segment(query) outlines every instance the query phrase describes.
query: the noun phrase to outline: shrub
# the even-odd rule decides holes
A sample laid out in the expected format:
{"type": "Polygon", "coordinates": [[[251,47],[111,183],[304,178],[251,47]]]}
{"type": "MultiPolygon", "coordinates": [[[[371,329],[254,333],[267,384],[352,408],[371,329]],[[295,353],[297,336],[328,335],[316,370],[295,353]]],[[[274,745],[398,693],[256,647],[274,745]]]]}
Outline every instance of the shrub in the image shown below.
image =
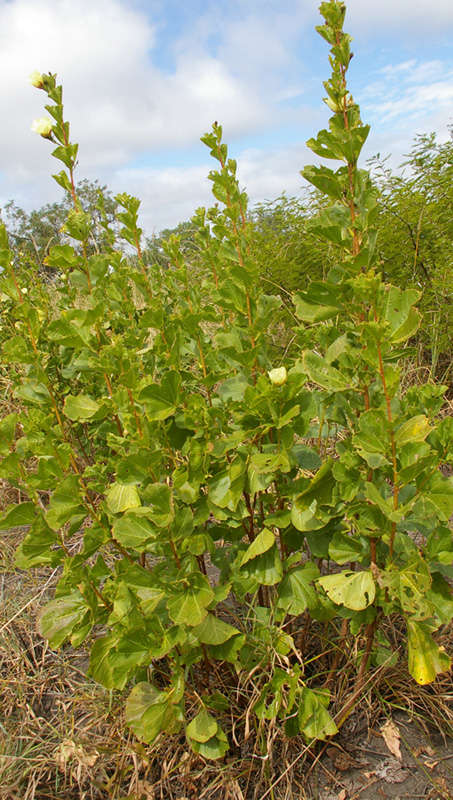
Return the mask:
{"type": "Polygon", "coordinates": [[[320,4],[325,23],[317,29],[331,46],[332,75],[325,85],[332,116],[328,127],[307,143],[317,156],[343,162],[339,168],[305,167],[302,175],[330,199],[316,221],[318,235],[342,248],[342,257],[325,279],[294,295],[296,354],[277,359],[269,331],[282,299],[265,292],[246,214],[247,202],[217,122],[203,138],[218,166],[209,175],[217,205],[194,216],[199,254],[196,281],[188,269],[175,236],[167,242],[168,268],[144,263],[138,221],[139,201],[126,194],[117,195],[119,235],[137,253],[131,260],[105,221],[104,251],[89,252],[92,219],[81,208],[73,182],[77,150],[63,115],[62,90],[52,73],[41,77],[53,123],[49,138],[64,169],[54,177],[73,198],[64,228],[74,243],[51,247],[45,263],[60,275],[52,286],[17,267],[4,230],[1,235],[2,351],[24,411],[3,418],[0,476],[27,493],[29,500],[5,511],[0,526],[30,525],[16,556],[18,567],[62,566],[56,594],[40,616],[40,629],[51,645],[90,646],[90,675],[109,689],[128,690],[125,719],[135,734],[146,742],[183,728],[193,750],[206,758],[221,758],[229,748],[224,712],[241,692],[262,725],[279,720],[287,735],[321,740],[335,733],[359,696],[369,664],[392,663],[397,656],[379,626],[384,618],[397,614],[406,622],[409,672],[422,685],[450,667],[450,660],[432,635],[453,616],[453,602],[446,578],[452,577],[453,543],[447,520],[453,511],[453,485],[438,469],[452,454],[452,419],[437,420],[445,387],[426,384],[402,393],[399,366],[406,342],[419,327],[418,292],[385,284],[376,269],[375,242],[376,195],[367,172],[356,165],[369,130],[346,86],[351,40],[343,31],[345,5],[334,0],[320,4]],[[330,692],[346,640],[356,637],[356,680],[353,692],[334,720],[329,712],[330,692]],[[303,649],[310,627],[335,645],[322,655],[303,649]]]}

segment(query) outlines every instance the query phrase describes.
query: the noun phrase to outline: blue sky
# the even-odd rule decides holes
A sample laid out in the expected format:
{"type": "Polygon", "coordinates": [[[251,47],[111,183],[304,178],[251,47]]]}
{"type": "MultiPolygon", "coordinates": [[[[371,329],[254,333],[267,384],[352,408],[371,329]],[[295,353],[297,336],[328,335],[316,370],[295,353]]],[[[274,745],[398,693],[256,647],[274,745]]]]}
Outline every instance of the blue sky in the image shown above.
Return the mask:
{"type": "MultiPolygon", "coordinates": [[[[11,198],[28,210],[60,198],[60,190],[49,177],[58,165],[50,156],[51,146],[30,131],[31,120],[42,115],[44,95],[27,84],[28,75],[33,69],[56,72],[63,83],[66,112],[72,124],[72,138],[80,143],[79,177],[98,178],[114,191],[126,191],[142,198],[142,225],[149,234],[188,218],[197,206],[210,203],[208,172],[211,167],[208,152],[198,139],[216,118],[222,124],[231,155],[237,158],[241,183],[247,188],[252,202],[300,193],[303,183],[298,171],[313,159],[304,142],[328,120],[328,111],[322,103],[322,81],[328,77],[328,46],[313,29],[320,21],[317,1],[301,0],[121,0],[0,0],[0,70],[8,79],[0,83],[3,125],[0,130],[0,207],[11,198]]],[[[443,0],[349,0],[345,29],[353,35],[355,56],[350,67],[350,88],[362,108],[362,118],[373,126],[364,156],[391,154],[395,166],[409,150],[415,134],[435,130],[442,141],[449,137],[448,125],[453,123],[453,2],[443,0]]]]}

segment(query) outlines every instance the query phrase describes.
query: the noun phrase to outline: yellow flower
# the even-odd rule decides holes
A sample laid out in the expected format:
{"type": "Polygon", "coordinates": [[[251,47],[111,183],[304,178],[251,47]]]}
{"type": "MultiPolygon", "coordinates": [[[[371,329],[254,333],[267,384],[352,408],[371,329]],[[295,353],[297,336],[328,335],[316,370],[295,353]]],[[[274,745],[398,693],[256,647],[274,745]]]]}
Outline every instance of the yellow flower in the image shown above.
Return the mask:
{"type": "Polygon", "coordinates": [[[277,386],[281,386],[286,382],[287,378],[287,371],[285,367],[281,367],[279,368],[274,368],[268,372],[269,378],[272,384],[277,386]]]}
{"type": "Polygon", "coordinates": [[[43,77],[43,76],[38,70],[34,70],[30,75],[29,77],[29,81],[31,85],[39,89],[42,89],[44,84],[43,77]]]}
{"type": "Polygon", "coordinates": [[[47,117],[43,117],[33,121],[31,128],[32,131],[37,133],[45,138],[49,138],[52,131],[52,121],[47,117]]]}

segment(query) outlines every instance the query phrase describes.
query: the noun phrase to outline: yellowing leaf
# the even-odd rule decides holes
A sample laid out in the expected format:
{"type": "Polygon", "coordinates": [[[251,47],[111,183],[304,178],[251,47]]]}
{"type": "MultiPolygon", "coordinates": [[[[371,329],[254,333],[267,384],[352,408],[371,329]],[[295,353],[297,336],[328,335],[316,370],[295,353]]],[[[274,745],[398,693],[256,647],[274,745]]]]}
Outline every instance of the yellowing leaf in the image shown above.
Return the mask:
{"type": "Polygon", "coordinates": [[[403,423],[395,432],[395,443],[400,446],[409,442],[423,441],[427,436],[431,430],[427,417],[424,415],[417,415],[403,423]]]}
{"type": "Polygon", "coordinates": [[[346,572],[325,576],[319,579],[318,582],[325,590],[330,599],[338,605],[341,604],[352,610],[363,610],[372,603],[375,597],[375,584],[372,575],[370,571],[346,572]]]}
{"type": "Polygon", "coordinates": [[[437,674],[448,671],[451,665],[451,659],[445,652],[443,648],[438,646],[433,639],[426,623],[418,622],[409,619],[407,622],[408,640],[408,666],[410,673],[414,678],[418,684],[423,685],[430,683],[435,680],[437,674]]]}

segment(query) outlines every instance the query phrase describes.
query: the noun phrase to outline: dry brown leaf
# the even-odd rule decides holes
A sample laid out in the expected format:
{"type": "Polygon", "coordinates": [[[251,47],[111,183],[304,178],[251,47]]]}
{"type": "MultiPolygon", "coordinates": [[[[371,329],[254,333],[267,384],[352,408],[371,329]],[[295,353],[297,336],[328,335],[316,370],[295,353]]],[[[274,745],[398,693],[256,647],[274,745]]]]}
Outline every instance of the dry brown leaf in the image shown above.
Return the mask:
{"type": "Polygon", "coordinates": [[[338,795],[337,798],[337,800],[346,800],[348,795],[346,789],[342,789],[338,795]]]}
{"type": "Polygon", "coordinates": [[[412,755],[416,758],[423,754],[432,758],[436,755],[435,750],[429,745],[420,745],[415,748],[411,749],[412,755]]]}
{"type": "Polygon", "coordinates": [[[432,770],[433,769],[439,764],[439,760],[425,760],[424,763],[425,766],[432,770]]]}
{"type": "Polygon", "coordinates": [[[400,736],[399,729],[392,720],[388,720],[381,726],[380,730],[386,745],[391,754],[396,758],[401,761],[402,758],[400,748],[400,736]]]}

